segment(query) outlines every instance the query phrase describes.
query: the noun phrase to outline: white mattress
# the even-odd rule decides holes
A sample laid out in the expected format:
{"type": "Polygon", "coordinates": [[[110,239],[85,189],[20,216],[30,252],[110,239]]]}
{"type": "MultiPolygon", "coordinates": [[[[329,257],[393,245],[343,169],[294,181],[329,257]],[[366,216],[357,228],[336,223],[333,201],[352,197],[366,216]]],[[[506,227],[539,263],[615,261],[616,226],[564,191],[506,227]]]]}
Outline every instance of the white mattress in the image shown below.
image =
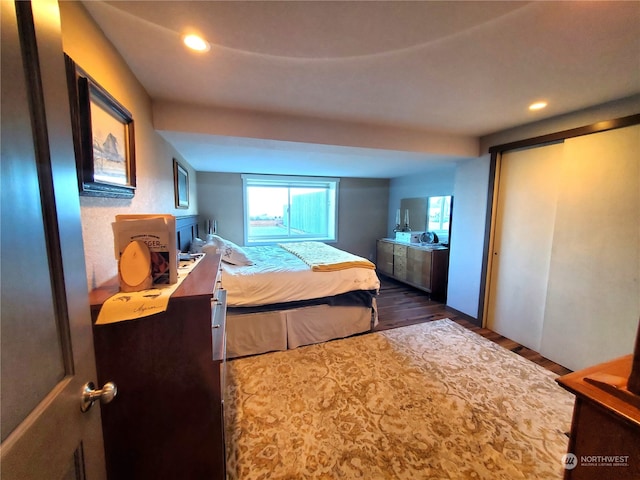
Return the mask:
{"type": "Polygon", "coordinates": [[[327,297],[357,290],[379,290],[380,282],[374,270],[365,268],[352,268],[329,272],[313,272],[309,266],[296,256],[278,246],[266,246],[242,247],[254,264],[250,266],[237,266],[222,262],[222,287],[227,290],[227,301],[229,307],[261,306],[270,304],[327,297]]]}

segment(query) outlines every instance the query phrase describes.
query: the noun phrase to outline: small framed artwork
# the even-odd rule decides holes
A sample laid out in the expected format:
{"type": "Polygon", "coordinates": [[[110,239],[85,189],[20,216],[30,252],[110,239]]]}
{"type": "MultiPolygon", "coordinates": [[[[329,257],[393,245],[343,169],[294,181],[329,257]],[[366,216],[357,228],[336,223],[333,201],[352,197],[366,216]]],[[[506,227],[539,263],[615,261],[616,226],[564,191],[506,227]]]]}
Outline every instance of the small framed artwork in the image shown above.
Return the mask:
{"type": "Polygon", "coordinates": [[[125,108],[87,74],[69,57],[65,55],[71,111],[74,146],[78,176],[79,194],[89,196],[124,198],[133,198],[136,189],[134,134],[134,124],[132,116],[125,108]]]}
{"type": "Polygon", "coordinates": [[[175,159],[173,159],[174,175],[175,208],[189,208],[189,180],[188,171],[175,159]]]}

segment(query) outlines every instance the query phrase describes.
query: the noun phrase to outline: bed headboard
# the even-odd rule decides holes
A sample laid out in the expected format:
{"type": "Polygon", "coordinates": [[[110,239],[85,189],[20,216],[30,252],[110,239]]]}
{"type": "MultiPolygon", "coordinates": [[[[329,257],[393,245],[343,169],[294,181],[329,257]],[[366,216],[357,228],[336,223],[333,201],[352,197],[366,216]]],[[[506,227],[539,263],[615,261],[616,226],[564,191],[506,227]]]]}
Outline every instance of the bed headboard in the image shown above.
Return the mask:
{"type": "Polygon", "coordinates": [[[188,252],[193,239],[199,236],[198,227],[198,215],[191,215],[189,216],[184,216],[176,217],[176,224],[177,246],[181,252],[188,252]]]}

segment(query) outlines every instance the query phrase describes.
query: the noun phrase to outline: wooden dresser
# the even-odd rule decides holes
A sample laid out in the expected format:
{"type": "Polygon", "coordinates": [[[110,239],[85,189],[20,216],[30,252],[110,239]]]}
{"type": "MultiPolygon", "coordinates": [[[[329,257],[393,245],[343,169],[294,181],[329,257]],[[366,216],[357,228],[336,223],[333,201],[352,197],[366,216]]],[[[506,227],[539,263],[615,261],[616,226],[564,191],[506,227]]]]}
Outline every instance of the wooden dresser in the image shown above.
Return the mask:
{"type": "MultiPolygon", "coordinates": [[[[223,405],[225,350],[226,293],[220,287],[220,255],[206,255],[185,279],[172,296],[166,312],[139,319],[93,327],[99,388],[110,380],[117,384],[118,392],[114,400],[101,408],[108,478],[112,480],[175,479],[179,478],[221,480],[225,478],[225,459],[223,405]]],[[[94,322],[104,301],[118,290],[117,278],[90,293],[92,315],[94,322]]]]}
{"type": "Polygon", "coordinates": [[[627,383],[632,367],[633,356],[629,355],[621,358],[560,377],[557,381],[563,387],[576,395],[568,452],[570,456],[566,462],[564,480],[640,480],[640,396],[628,391],[627,383]]]}
{"type": "Polygon", "coordinates": [[[430,293],[432,298],[442,302],[446,301],[449,254],[449,249],[442,247],[424,246],[416,244],[397,242],[391,239],[379,239],[377,243],[377,259],[376,263],[378,272],[430,293]]]}

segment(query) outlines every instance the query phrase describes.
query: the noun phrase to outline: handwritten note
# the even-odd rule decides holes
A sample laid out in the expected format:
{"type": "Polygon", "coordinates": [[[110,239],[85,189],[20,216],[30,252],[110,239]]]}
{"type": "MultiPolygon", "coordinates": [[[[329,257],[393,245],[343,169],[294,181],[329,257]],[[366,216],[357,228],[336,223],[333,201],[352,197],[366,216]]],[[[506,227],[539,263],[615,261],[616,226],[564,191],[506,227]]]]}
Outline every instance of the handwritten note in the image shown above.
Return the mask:
{"type": "Polygon", "coordinates": [[[202,257],[195,259],[195,261],[183,262],[178,268],[178,281],[173,284],[136,292],[120,292],[107,299],[102,306],[95,325],[100,325],[141,318],[166,311],[170,297],[193,269],[198,264],[202,257]]]}

